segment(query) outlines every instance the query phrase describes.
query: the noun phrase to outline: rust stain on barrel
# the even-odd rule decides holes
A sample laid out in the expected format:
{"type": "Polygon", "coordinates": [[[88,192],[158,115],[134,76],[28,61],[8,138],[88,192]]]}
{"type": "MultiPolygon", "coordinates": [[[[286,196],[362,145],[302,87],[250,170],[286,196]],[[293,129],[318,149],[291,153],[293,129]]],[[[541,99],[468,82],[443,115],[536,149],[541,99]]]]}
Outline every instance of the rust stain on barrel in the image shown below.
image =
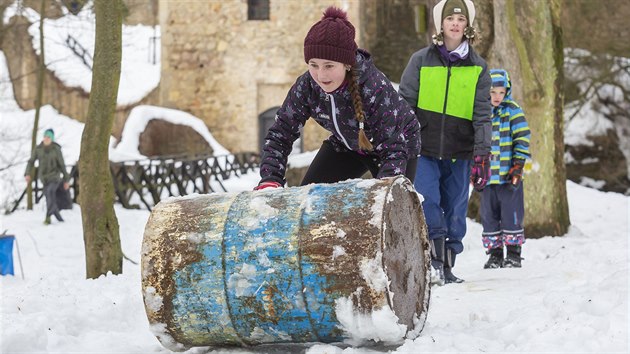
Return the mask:
{"type": "MultiPolygon", "coordinates": [[[[152,271],[145,275],[143,282],[155,287],[157,293],[163,297],[163,310],[149,315],[152,322],[165,323],[173,336],[177,339],[177,328],[169,326],[172,322],[172,297],[175,291],[174,284],[168,276],[171,272],[184,266],[198,261],[202,258],[183,236],[195,229],[195,224],[189,213],[193,210],[183,203],[164,205],[157,213],[152,214],[151,218],[157,219],[161,235],[169,235],[169,237],[155,237],[148,257],[151,261],[149,266],[152,271]],[[173,238],[180,240],[180,242],[169,242],[173,238]]],[[[150,223],[156,222],[150,219],[150,223]]]]}

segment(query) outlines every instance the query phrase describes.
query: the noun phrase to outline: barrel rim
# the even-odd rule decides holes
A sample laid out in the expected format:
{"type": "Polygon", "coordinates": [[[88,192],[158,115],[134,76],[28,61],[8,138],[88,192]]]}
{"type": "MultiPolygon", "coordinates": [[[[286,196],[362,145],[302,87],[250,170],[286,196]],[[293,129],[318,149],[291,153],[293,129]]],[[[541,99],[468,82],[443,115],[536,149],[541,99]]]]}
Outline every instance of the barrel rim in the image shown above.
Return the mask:
{"type": "MultiPolygon", "coordinates": [[[[413,322],[413,327],[408,326],[405,338],[415,339],[422,331],[425,325],[430,302],[431,287],[430,284],[430,270],[425,273],[425,283],[424,292],[422,300],[422,312],[419,314],[415,313],[415,318],[413,322]]],[[[414,192],[411,197],[418,207],[419,211],[422,215],[424,226],[426,228],[426,223],[424,220],[424,214],[422,204],[413,184],[406,176],[400,175],[394,177],[388,186],[385,198],[386,202],[395,185],[402,185],[414,192]]],[[[382,255],[384,255],[385,245],[385,229],[384,225],[386,208],[382,208],[381,215],[381,247],[382,255]]],[[[388,307],[395,313],[394,304],[392,303],[391,292],[389,285],[385,288],[388,307]]],[[[430,255],[430,251],[422,247],[424,253],[423,257],[426,269],[430,269],[430,255]]],[[[381,265],[384,270],[386,269],[385,261],[385,257],[381,257],[381,265]]]]}

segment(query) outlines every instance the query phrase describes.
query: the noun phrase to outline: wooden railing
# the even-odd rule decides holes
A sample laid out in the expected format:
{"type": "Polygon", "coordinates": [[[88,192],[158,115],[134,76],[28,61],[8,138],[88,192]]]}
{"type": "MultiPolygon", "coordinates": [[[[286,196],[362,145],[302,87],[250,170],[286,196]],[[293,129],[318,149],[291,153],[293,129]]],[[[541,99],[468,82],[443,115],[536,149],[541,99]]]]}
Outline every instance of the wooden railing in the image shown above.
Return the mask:
{"type": "MultiPolygon", "coordinates": [[[[125,208],[140,208],[141,204],[149,210],[164,197],[182,196],[194,193],[206,194],[218,191],[227,191],[223,183],[227,179],[240,176],[259,167],[259,156],[254,153],[240,153],[232,155],[210,156],[164,156],[139,160],[119,162],[111,162],[110,167],[117,202],[121,203],[125,208]]],[[[80,175],[77,166],[72,166],[70,172],[71,194],[74,202],[78,201],[80,175]]],[[[36,204],[43,198],[43,189],[39,181],[35,180],[33,186],[36,204]]],[[[12,212],[16,209],[26,194],[26,189],[14,204],[12,212]]]]}
{"type": "Polygon", "coordinates": [[[92,70],[92,66],[93,60],[92,56],[72,35],[68,35],[65,42],[68,47],[80,58],[82,62],[88,69],[92,70]]]}

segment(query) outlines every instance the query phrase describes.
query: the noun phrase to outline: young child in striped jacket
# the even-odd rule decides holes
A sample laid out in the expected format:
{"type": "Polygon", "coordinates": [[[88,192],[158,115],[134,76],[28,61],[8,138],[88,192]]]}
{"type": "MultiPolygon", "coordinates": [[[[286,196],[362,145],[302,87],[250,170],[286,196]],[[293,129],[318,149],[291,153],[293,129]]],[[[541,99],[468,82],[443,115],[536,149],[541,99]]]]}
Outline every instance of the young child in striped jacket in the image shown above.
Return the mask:
{"type": "Polygon", "coordinates": [[[483,228],[482,239],[490,259],[485,263],[484,268],[515,267],[521,267],[521,248],[525,240],[523,225],[524,208],[523,185],[522,178],[526,160],[531,157],[529,149],[530,135],[529,127],[522,109],[511,97],[511,82],[507,71],[502,69],[492,69],[490,73],[492,81],[490,94],[493,108],[492,125],[492,137],[490,161],[490,178],[486,187],[481,193],[481,220],[483,228]],[[504,245],[507,251],[504,257],[504,245]]]}

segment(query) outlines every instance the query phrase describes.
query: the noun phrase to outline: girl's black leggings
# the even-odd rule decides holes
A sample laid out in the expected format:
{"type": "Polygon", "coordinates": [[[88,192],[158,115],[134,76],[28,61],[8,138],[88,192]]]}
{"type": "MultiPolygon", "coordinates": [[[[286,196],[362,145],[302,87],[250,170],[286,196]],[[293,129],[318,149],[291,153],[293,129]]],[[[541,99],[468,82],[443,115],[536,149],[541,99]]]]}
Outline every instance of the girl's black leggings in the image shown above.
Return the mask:
{"type": "MultiPolygon", "coordinates": [[[[302,186],[313,183],[334,183],[350,179],[359,178],[368,171],[375,177],[379,174],[379,160],[374,157],[357,153],[353,151],[347,151],[337,152],[329,141],[325,140],[323,143],[307,171],[301,183],[302,186]]],[[[405,176],[413,183],[415,177],[417,164],[417,157],[413,157],[407,161],[406,173],[405,176]]]]}

